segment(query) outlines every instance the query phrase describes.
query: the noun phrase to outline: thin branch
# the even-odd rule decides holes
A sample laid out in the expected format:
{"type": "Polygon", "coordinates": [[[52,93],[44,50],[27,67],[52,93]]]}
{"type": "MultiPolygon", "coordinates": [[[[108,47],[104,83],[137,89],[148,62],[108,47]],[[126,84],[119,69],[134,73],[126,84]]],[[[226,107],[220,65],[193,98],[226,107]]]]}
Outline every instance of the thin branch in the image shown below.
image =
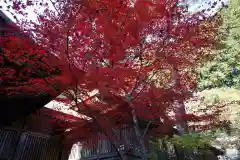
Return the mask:
{"type": "Polygon", "coordinates": [[[142,139],[144,139],[146,134],[147,133],[151,123],[153,122],[149,121],[142,136],[142,139]]]}
{"type": "Polygon", "coordinates": [[[54,0],[50,0],[51,3],[58,14],[60,15],[60,13],[55,4],[53,1],[54,0]]]}

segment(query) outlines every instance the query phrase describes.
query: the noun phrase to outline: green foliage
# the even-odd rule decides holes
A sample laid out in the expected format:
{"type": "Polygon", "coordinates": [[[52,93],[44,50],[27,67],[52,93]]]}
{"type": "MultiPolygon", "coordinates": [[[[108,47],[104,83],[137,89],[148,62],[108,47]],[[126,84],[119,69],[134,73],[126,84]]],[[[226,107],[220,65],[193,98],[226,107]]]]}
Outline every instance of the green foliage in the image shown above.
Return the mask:
{"type": "Polygon", "coordinates": [[[239,51],[240,45],[240,20],[239,22],[240,16],[240,0],[230,0],[228,9],[222,9],[223,25],[219,28],[220,32],[219,37],[222,44],[220,48],[214,53],[214,58],[211,60],[203,64],[203,65],[200,69],[200,73],[198,87],[201,91],[207,88],[213,88],[227,86],[240,87],[240,49],[239,51]]]}
{"type": "Polygon", "coordinates": [[[150,141],[151,146],[152,148],[152,152],[150,152],[148,156],[150,160],[163,159],[167,159],[171,157],[174,157],[175,152],[174,150],[174,146],[175,146],[182,149],[187,153],[191,153],[193,151],[198,151],[198,153],[205,153],[209,151],[210,144],[209,144],[214,137],[214,133],[212,132],[205,132],[203,133],[191,133],[180,136],[175,136],[171,138],[169,137],[160,138],[158,137],[153,137],[150,141]]]}
{"type": "Polygon", "coordinates": [[[209,143],[212,138],[212,134],[208,133],[189,133],[191,134],[187,134],[180,136],[176,136],[170,139],[171,142],[177,146],[181,147],[186,150],[194,150],[194,149],[199,151],[206,152],[209,150],[209,143]]]}
{"type": "Polygon", "coordinates": [[[148,155],[148,159],[151,160],[155,160],[160,158],[161,159],[167,159],[168,155],[168,151],[169,143],[167,140],[167,137],[162,138],[156,137],[151,137],[150,142],[152,150],[151,151],[148,155]]]}

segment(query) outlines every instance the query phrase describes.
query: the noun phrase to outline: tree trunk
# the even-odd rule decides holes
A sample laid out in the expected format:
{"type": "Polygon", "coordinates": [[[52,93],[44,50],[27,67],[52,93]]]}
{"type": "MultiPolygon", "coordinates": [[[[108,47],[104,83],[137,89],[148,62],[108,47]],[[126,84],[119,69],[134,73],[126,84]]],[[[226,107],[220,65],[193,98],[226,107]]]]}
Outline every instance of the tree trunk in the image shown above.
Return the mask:
{"type": "Polygon", "coordinates": [[[130,102],[130,105],[132,109],[132,114],[134,129],[138,142],[139,142],[140,150],[142,154],[142,160],[148,160],[148,157],[146,148],[144,142],[144,140],[141,134],[139,126],[138,121],[136,114],[136,112],[134,107],[130,102]]]}
{"type": "MultiPolygon", "coordinates": [[[[173,101],[173,105],[172,105],[174,109],[175,115],[175,117],[178,123],[176,124],[177,126],[178,131],[181,135],[182,134],[188,133],[188,126],[185,120],[182,119],[182,116],[186,114],[185,106],[183,101],[182,99],[178,99],[174,97],[173,101]]],[[[175,68],[177,67],[173,67],[172,78],[172,87],[177,86],[175,85],[179,85],[179,74],[177,69],[175,68]]],[[[177,91],[175,90],[175,92],[179,92],[177,91]]]]}
{"type": "Polygon", "coordinates": [[[187,133],[188,133],[188,126],[185,120],[182,119],[182,116],[186,114],[184,102],[181,100],[174,100],[173,107],[175,111],[175,117],[178,123],[176,124],[178,132],[180,133],[180,135],[187,133]]]}
{"type": "MultiPolygon", "coordinates": [[[[175,111],[175,117],[178,123],[176,125],[178,131],[180,135],[182,135],[188,133],[188,126],[186,122],[182,118],[182,114],[183,116],[186,112],[185,110],[185,106],[183,102],[184,101],[178,100],[174,100],[173,106],[175,111]]],[[[175,153],[177,157],[178,160],[185,160],[185,153],[183,149],[179,146],[174,145],[175,153]]]]}
{"type": "MultiPolygon", "coordinates": [[[[174,98],[173,101],[173,105],[172,105],[174,109],[176,121],[179,122],[176,125],[178,131],[180,135],[182,135],[188,133],[188,126],[185,120],[181,118],[183,117],[182,116],[186,114],[185,106],[183,100],[174,98]]],[[[184,149],[178,146],[174,145],[175,154],[176,154],[178,160],[184,160],[185,158],[184,149]]],[[[173,86],[177,84],[179,84],[179,75],[177,69],[173,68],[172,80],[173,86]]]]}

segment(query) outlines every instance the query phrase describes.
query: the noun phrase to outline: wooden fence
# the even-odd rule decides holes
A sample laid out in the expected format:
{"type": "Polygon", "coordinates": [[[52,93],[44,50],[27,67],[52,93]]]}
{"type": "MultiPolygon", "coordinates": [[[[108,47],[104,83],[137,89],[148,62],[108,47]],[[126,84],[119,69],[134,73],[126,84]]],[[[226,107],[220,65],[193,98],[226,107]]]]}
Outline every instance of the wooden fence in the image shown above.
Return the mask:
{"type": "Polygon", "coordinates": [[[60,154],[62,150],[61,148],[60,141],[57,140],[52,138],[51,136],[35,133],[23,131],[11,129],[1,129],[0,132],[0,160],[60,160],[60,154]]]}

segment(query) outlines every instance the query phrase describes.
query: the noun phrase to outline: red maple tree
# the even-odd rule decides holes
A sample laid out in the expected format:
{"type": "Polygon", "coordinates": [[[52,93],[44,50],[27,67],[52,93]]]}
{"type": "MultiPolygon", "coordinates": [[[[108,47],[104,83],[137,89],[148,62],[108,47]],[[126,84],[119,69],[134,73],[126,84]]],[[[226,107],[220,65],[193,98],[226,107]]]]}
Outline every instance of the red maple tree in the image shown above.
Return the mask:
{"type": "MultiPolygon", "coordinates": [[[[51,4],[55,8],[51,11],[46,7],[43,13],[38,15],[39,23],[22,21],[20,25],[23,32],[33,39],[34,46],[14,38],[8,39],[7,47],[3,47],[7,57],[16,63],[20,60],[31,66],[29,72],[33,72],[33,68],[46,64],[50,67],[43,66],[49,74],[54,67],[59,69],[60,75],[54,76],[48,76],[48,83],[45,78],[31,79],[31,88],[39,87],[34,92],[57,92],[45,84],[57,84],[65,90],[62,97],[55,99],[66,104],[79,113],[89,117],[65,127],[70,128],[66,133],[66,139],[72,142],[76,140],[90,138],[100,138],[97,133],[101,132],[112,141],[113,145],[118,148],[120,144],[114,136],[115,131],[127,124],[132,124],[143,159],[147,159],[146,146],[144,142],[144,137],[148,131],[151,134],[168,134],[174,124],[184,125],[186,119],[196,119],[196,116],[185,115],[183,101],[191,96],[191,92],[195,90],[196,74],[191,70],[197,66],[207,52],[215,47],[218,26],[220,22],[219,18],[209,18],[199,21],[200,12],[190,16],[185,15],[184,7],[178,5],[178,0],[167,1],[147,0],[126,1],[122,0],[85,0],[81,1],[73,0],[60,0],[51,4]],[[152,123],[158,126],[150,131],[147,125],[143,134],[139,126],[139,119],[152,123]],[[28,57],[40,57],[46,55],[56,58],[45,59],[36,64],[36,58],[32,60],[28,57]],[[26,54],[27,58],[19,59],[26,54]]],[[[31,6],[35,4],[18,1],[13,1],[13,9],[19,14],[25,15],[27,5],[31,6]]],[[[16,85],[19,89],[14,91],[32,91],[26,83],[22,81],[16,85]]],[[[44,6],[51,5],[46,3],[39,5],[44,6]]],[[[118,151],[123,159],[125,155],[118,151]]]]}

